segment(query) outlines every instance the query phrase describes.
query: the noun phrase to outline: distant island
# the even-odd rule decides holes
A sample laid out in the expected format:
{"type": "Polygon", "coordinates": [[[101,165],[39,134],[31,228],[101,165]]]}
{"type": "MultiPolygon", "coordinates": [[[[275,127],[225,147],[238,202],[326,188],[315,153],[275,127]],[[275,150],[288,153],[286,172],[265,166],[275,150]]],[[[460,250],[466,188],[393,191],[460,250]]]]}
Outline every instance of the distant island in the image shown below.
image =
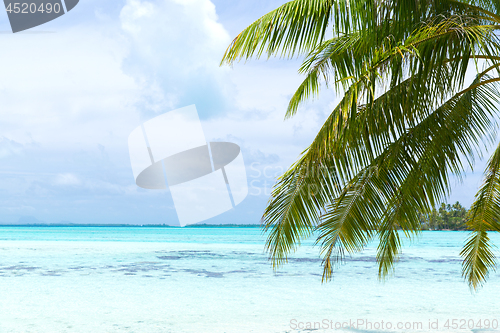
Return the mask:
{"type": "MultiPolygon", "coordinates": [[[[0,228],[3,227],[126,227],[149,228],[182,228],[179,226],[175,226],[164,224],[87,224],[65,223],[44,223],[22,224],[4,224],[0,223],[0,228]]],[[[260,224],[196,224],[183,227],[184,228],[249,228],[253,228],[260,227],[260,224]]]]}
{"type": "Polygon", "coordinates": [[[442,203],[438,209],[434,208],[430,214],[424,215],[421,216],[421,220],[422,230],[466,230],[468,229],[466,224],[468,211],[465,207],[463,207],[458,201],[453,205],[442,203]]]}
{"type": "MultiPolygon", "coordinates": [[[[468,210],[457,201],[454,205],[442,203],[439,208],[435,208],[428,214],[421,214],[421,230],[467,230],[466,222],[468,210]]],[[[180,226],[175,226],[164,224],[83,224],[73,223],[66,221],[62,221],[58,223],[48,223],[38,220],[33,217],[21,217],[17,223],[13,223],[6,224],[0,223],[0,227],[121,227],[166,228],[180,228],[180,226]]],[[[261,227],[261,224],[212,224],[201,223],[186,226],[183,228],[256,228],[261,227]]]]}
{"type": "MultiPolygon", "coordinates": [[[[181,228],[177,225],[161,224],[139,223],[135,224],[105,223],[76,223],[65,220],[53,223],[40,220],[33,216],[23,216],[19,218],[17,222],[11,223],[0,222],[0,227],[145,227],[168,228],[181,228]]],[[[186,226],[187,228],[206,227],[260,227],[259,223],[251,224],[217,224],[200,223],[186,226]]]]}

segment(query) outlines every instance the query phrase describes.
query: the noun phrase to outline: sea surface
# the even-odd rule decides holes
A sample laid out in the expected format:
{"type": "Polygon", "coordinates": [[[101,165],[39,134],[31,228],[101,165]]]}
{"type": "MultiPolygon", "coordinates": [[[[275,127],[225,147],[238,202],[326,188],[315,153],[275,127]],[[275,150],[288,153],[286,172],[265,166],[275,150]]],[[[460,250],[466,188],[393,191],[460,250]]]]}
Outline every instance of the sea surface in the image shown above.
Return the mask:
{"type": "MultiPolygon", "coordinates": [[[[349,258],[335,272],[333,282],[321,283],[321,259],[312,239],[305,242],[284,267],[274,272],[264,249],[265,237],[259,228],[168,228],[138,227],[0,227],[0,333],[15,332],[200,332],[403,332],[500,332],[500,273],[492,272],[486,285],[478,293],[472,294],[461,276],[460,250],[468,234],[464,232],[444,231],[424,231],[418,239],[406,243],[394,274],[384,282],[377,280],[376,243],[370,244],[366,250],[349,258]]],[[[491,240],[500,246],[500,236],[492,233],[491,240]]]]}

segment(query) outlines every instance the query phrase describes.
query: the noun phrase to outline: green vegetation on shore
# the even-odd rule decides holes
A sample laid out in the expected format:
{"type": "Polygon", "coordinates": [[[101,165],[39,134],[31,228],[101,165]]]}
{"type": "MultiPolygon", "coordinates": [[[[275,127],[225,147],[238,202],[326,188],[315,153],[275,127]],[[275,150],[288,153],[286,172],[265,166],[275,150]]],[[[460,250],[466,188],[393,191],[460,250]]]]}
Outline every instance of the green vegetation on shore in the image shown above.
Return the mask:
{"type": "Polygon", "coordinates": [[[466,226],[467,216],[468,210],[464,207],[457,201],[454,205],[442,203],[438,209],[434,208],[430,214],[426,215],[422,215],[421,221],[423,230],[467,230],[467,224],[466,226]]]}

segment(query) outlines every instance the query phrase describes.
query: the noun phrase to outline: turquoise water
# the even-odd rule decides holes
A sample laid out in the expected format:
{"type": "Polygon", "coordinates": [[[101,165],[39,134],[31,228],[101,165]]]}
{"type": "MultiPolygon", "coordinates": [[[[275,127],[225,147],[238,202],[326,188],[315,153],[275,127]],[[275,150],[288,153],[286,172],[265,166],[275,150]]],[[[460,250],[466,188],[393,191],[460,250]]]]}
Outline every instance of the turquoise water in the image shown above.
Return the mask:
{"type": "MultiPolygon", "coordinates": [[[[468,233],[462,232],[424,232],[416,242],[406,244],[393,276],[384,283],[378,282],[375,258],[375,244],[371,244],[365,251],[350,258],[336,271],[333,282],[321,284],[321,262],[311,240],[305,243],[285,267],[274,273],[264,251],[265,238],[258,228],[132,228],[0,227],[0,332],[364,332],[396,332],[405,331],[432,332],[494,332],[500,320],[500,274],[493,272],[486,286],[473,295],[461,278],[461,260],[458,254],[468,233]]],[[[500,245],[500,237],[494,233],[492,241],[500,245]]]]}

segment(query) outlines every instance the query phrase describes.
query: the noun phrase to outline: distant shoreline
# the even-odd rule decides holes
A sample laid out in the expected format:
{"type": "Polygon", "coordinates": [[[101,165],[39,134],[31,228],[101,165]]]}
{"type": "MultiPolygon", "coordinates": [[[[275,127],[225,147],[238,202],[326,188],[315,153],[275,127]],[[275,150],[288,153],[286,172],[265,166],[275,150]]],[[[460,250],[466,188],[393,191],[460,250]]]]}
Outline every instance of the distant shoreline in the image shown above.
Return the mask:
{"type": "MultiPolygon", "coordinates": [[[[146,224],[142,225],[124,224],[0,224],[0,228],[5,227],[122,227],[153,228],[181,228],[180,226],[174,226],[162,224],[146,224]]],[[[262,226],[259,224],[198,224],[193,225],[189,225],[182,228],[251,228],[260,227],[262,226]]]]}
{"type": "MultiPolygon", "coordinates": [[[[259,228],[263,226],[260,224],[199,224],[189,225],[184,227],[167,225],[165,224],[147,224],[143,225],[123,224],[0,224],[0,228],[13,227],[23,227],[27,228],[31,227],[44,228],[63,228],[67,227],[80,228],[103,228],[107,227],[120,228],[190,228],[259,228]]],[[[420,231],[467,231],[469,230],[463,229],[423,229],[420,231]]]]}

